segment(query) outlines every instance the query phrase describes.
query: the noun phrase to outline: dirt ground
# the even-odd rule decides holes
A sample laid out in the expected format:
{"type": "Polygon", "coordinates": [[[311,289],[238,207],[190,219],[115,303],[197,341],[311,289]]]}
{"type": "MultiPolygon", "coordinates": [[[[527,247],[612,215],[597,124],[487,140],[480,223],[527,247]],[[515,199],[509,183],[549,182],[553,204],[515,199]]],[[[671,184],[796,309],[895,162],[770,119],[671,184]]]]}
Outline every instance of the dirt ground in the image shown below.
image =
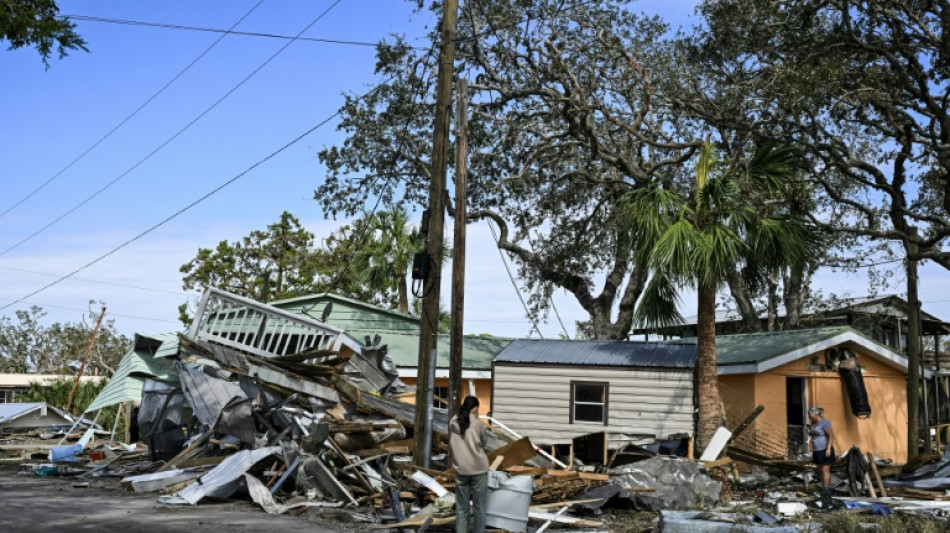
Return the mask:
{"type": "Polygon", "coordinates": [[[124,533],[181,532],[199,528],[202,533],[232,533],[264,531],[287,532],[320,532],[343,533],[362,529],[355,525],[349,526],[321,518],[317,510],[311,510],[300,516],[268,515],[251,502],[239,501],[200,503],[196,506],[167,506],[157,504],[157,493],[139,494],[122,490],[117,479],[103,478],[82,480],[91,483],[87,488],[72,487],[76,479],[18,476],[16,467],[3,465],[0,469],[0,531],[6,533],[37,532],[116,531],[124,533]]]}

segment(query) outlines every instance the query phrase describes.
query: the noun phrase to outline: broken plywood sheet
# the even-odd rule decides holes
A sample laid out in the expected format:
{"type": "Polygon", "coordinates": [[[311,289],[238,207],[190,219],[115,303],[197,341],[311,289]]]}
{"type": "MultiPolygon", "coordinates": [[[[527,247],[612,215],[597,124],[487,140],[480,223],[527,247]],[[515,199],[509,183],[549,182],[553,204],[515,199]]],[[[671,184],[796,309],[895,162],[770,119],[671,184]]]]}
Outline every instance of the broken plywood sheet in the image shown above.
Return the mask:
{"type": "Polygon", "coordinates": [[[331,402],[339,402],[340,398],[338,392],[334,389],[309,380],[298,377],[270,367],[249,363],[248,376],[255,377],[266,383],[331,402]]]}
{"type": "Polygon", "coordinates": [[[281,451],[280,446],[269,446],[253,450],[244,450],[231,455],[215,468],[184,489],[172,495],[160,497],[158,501],[164,504],[187,504],[194,505],[203,498],[207,496],[216,497],[227,497],[232,493],[238,480],[246,472],[258,462],[281,451]]]}

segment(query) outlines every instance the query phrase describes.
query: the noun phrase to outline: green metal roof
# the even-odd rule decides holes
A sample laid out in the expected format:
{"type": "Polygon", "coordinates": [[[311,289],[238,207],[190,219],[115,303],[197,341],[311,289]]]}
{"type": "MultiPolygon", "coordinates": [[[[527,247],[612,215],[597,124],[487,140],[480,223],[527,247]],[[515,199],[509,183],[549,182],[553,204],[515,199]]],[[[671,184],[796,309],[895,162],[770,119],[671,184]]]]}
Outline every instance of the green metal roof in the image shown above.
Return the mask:
{"type": "Polygon", "coordinates": [[[872,339],[853,328],[846,326],[838,326],[773,332],[727,335],[716,336],[717,363],[720,368],[738,365],[756,365],[759,372],[804,356],[811,352],[828,348],[833,343],[846,343],[860,345],[895,366],[906,368],[906,359],[891,348],[872,339]]]}
{"type": "MultiPolygon", "coordinates": [[[[397,367],[414,368],[418,367],[419,335],[418,331],[410,333],[406,332],[391,332],[375,330],[366,330],[350,329],[345,333],[362,344],[366,335],[372,337],[378,333],[381,337],[381,343],[388,346],[388,352],[393,359],[397,367]]],[[[469,336],[463,336],[463,370],[491,370],[491,360],[513,341],[508,338],[469,336]]],[[[448,368],[450,343],[448,335],[440,335],[438,341],[437,354],[437,368],[448,368]]]]}
{"type": "Polygon", "coordinates": [[[124,402],[141,400],[143,387],[146,379],[150,377],[168,382],[177,382],[177,375],[172,372],[173,360],[168,358],[169,354],[178,350],[178,338],[176,334],[144,335],[136,334],[134,346],[122,359],[114,374],[96,398],[86,409],[86,413],[124,402]]]}

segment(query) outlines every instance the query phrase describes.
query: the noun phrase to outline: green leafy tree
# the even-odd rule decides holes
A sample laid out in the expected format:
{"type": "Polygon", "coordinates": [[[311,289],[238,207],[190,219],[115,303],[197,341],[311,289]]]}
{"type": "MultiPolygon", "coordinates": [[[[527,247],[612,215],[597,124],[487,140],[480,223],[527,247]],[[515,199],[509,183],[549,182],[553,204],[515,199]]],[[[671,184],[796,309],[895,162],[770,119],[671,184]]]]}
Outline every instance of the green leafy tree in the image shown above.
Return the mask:
{"type": "MultiPolygon", "coordinates": [[[[220,241],[215,249],[200,248],[195,258],[181,266],[183,289],[188,290],[202,290],[207,286],[212,286],[265,303],[274,300],[294,297],[314,292],[314,280],[317,276],[313,245],[314,235],[301,226],[298,219],[288,212],[283,212],[278,222],[267,226],[266,230],[256,230],[236,242],[220,241]]],[[[181,317],[184,323],[190,323],[186,303],[179,307],[181,317]]]]}
{"type": "Polygon", "coordinates": [[[647,257],[652,276],[636,311],[638,322],[647,327],[660,327],[672,325],[681,320],[677,308],[679,287],[696,288],[698,306],[696,383],[699,406],[697,442],[701,448],[707,445],[721,422],[715,343],[716,295],[738,263],[746,265],[747,277],[765,277],[776,266],[803,264],[814,253],[818,242],[813,230],[799,219],[786,213],[764,212],[746,191],[753,190],[779,191],[792,171],[793,153],[785,149],[762,148],[746,164],[718,172],[712,144],[707,141],[699,156],[693,188],[687,192],[658,186],[645,187],[629,193],[626,198],[629,227],[654,245],[642,251],[647,257]]]}
{"type": "MultiPolygon", "coordinates": [[[[621,223],[620,200],[626,192],[656,182],[670,182],[689,178],[685,164],[703,144],[689,118],[673,112],[670,99],[653,80],[672,76],[679,67],[673,60],[664,22],[636,15],[621,1],[577,2],[567,6],[562,0],[507,2],[472,0],[463,4],[459,19],[457,71],[471,80],[470,99],[468,211],[469,221],[490,221],[499,228],[498,246],[514,257],[528,293],[532,315],[545,316],[554,290],[565,289],[589,315],[594,338],[626,338],[632,325],[634,306],[645,285],[648,270],[635,249],[646,244],[633,240],[621,223]]],[[[380,197],[386,205],[419,206],[426,205],[436,57],[399,40],[379,46],[377,74],[388,81],[365,97],[348,96],[342,109],[340,127],[346,140],[319,153],[327,173],[315,196],[328,214],[354,216],[361,212],[368,195],[380,197]]]]}
{"type": "MultiPolygon", "coordinates": [[[[15,312],[16,321],[5,316],[0,318],[0,371],[19,373],[64,374],[71,375],[77,371],[89,346],[98,311],[93,309],[94,302],[90,302],[90,311],[78,322],[58,322],[47,325],[42,324],[47,313],[37,306],[15,312]]],[[[111,375],[128,349],[130,340],[116,330],[113,319],[105,319],[102,324],[91,349],[84,375],[111,375]]]]}
{"type": "Polygon", "coordinates": [[[0,38],[9,42],[9,48],[13,50],[27,46],[34,46],[39,53],[45,66],[49,69],[49,59],[55,49],[61,59],[71,50],[87,50],[86,43],[75,31],[75,25],[66,18],[58,17],[59,9],[54,0],[0,0],[0,38]]]}
{"type": "MultiPolygon", "coordinates": [[[[814,222],[847,239],[852,256],[857,244],[868,243],[861,252],[885,250],[883,259],[860,253],[862,261],[896,258],[908,260],[908,298],[917,293],[913,263],[926,258],[950,269],[950,253],[943,244],[950,233],[950,89],[950,50],[947,46],[950,8],[946,2],[883,0],[868,3],[849,0],[775,2],[771,0],[707,0],[699,7],[707,26],[694,34],[694,57],[703,70],[716,73],[721,87],[735,87],[732,109],[714,107],[698,97],[695,108],[715,110],[709,120],[745,130],[745,134],[791,142],[807,153],[815,170],[807,176],[822,193],[823,202],[814,212],[814,222]]],[[[920,356],[918,307],[912,303],[909,310],[908,383],[916,383],[920,356]]],[[[918,387],[908,386],[909,462],[917,456],[918,387]]]]}

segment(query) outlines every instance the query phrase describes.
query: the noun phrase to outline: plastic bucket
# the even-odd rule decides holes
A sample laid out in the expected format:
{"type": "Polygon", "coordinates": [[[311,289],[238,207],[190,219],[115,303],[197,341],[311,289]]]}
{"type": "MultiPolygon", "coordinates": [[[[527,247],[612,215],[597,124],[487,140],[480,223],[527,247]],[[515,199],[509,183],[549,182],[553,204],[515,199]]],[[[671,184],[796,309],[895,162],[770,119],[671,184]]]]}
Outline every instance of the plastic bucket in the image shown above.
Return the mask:
{"type": "Polygon", "coordinates": [[[529,508],[533,491],[533,478],[529,476],[519,476],[509,477],[505,474],[494,472],[488,474],[494,477],[489,484],[490,488],[497,483],[497,488],[490,489],[487,495],[486,508],[486,526],[512,531],[523,532],[527,530],[529,508]]]}

